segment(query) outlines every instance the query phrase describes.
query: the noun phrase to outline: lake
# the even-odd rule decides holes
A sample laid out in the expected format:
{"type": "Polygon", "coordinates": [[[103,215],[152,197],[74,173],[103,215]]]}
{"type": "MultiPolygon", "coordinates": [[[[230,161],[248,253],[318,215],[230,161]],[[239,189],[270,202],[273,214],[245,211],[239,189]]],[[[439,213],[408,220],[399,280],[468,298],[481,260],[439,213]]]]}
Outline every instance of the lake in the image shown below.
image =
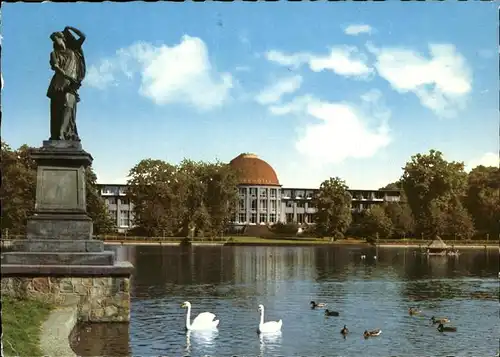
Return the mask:
{"type": "Polygon", "coordinates": [[[73,347],[81,356],[288,356],[494,356],[499,348],[500,327],[499,312],[499,250],[463,250],[459,257],[427,257],[418,255],[414,249],[337,247],[145,247],[117,247],[118,258],[131,261],[137,267],[131,283],[132,307],[130,324],[96,324],[77,327],[73,347]],[[192,318],[201,312],[212,311],[220,320],[219,331],[213,334],[188,333],[184,331],[186,311],[180,307],[185,300],[192,303],[192,318]],[[261,337],[256,332],[259,321],[258,303],[265,305],[265,321],[283,319],[282,335],[261,337]],[[442,334],[429,322],[432,315],[449,319],[458,332],[442,334]],[[327,307],[340,313],[338,317],[325,317],[322,309],[312,310],[309,305],[310,300],[327,303],[327,307]],[[363,339],[363,330],[381,328],[381,336],[363,339]],[[408,316],[409,306],[418,306],[423,316],[408,316]],[[344,339],[340,333],[344,323],[351,333],[344,339]]]}

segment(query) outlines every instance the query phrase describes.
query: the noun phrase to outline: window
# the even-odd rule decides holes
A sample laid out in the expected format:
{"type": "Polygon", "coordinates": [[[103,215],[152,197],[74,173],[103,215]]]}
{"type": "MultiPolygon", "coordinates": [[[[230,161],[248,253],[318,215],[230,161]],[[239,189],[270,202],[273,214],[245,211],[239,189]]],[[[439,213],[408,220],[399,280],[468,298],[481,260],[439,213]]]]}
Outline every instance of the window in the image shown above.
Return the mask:
{"type": "Polygon", "coordinates": [[[286,201],[286,207],[291,208],[289,207],[293,207],[293,201],[286,201]]]}
{"type": "Polygon", "coordinates": [[[117,199],[114,197],[110,197],[112,198],[108,198],[109,202],[109,204],[115,204],[117,203],[117,199]]]}
{"type": "Polygon", "coordinates": [[[267,189],[265,188],[261,188],[260,191],[260,197],[265,197],[263,198],[267,197],[267,189]]]}
{"type": "Polygon", "coordinates": [[[271,213],[269,217],[269,220],[271,223],[275,223],[276,221],[276,215],[275,213],[271,213]]]}
{"type": "Polygon", "coordinates": [[[267,205],[267,200],[260,200],[260,209],[265,210],[267,210],[268,206],[267,205]]]}
{"type": "Polygon", "coordinates": [[[304,202],[299,202],[301,201],[297,202],[297,208],[304,208],[305,206],[304,202]]]}
{"type": "Polygon", "coordinates": [[[246,223],[246,214],[244,213],[239,213],[238,222],[241,223],[246,223]]]}
{"type": "Polygon", "coordinates": [[[121,198],[120,201],[122,205],[128,205],[129,203],[129,199],[125,198],[121,198]]]}
{"type": "Polygon", "coordinates": [[[260,213],[259,218],[259,223],[265,223],[267,220],[267,215],[264,213],[260,213]]]}
{"type": "Polygon", "coordinates": [[[302,213],[298,213],[297,216],[297,223],[299,224],[303,224],[304,222],[304,214],[302,213]]]}
{"type": "Polygon", "coordinates": [[[299,190],[295,192],[295,197],[298,198],[303,198],[304,196],[304,192],[303,190],[299,190]]]}
{"type": "Polygon", "coordinates": [[[308,202],[308,208],[316,208],[316,205],[314,203],[310,202],[308,202]]]}
{"type": "Polygon", "coordinates": [[[271,200],[273,201],[270,201],[271,207],[271,211],[274,211],[272,212],[276,211],[277,207],[277,202],[275,200],[271,200]]]}
{"type": "Polygon", "coordinates": [[[252,213],[251,215],[250,222],[251,223],[255,224],[257,220],[257,215],[256,213],[252,213]]]}
{"type": "Polygon", "coordinates": [[[239,188],[239,194],[243,196],[246,195],[247,189],[245,188],[239,188]]]}
{"type": "Polygon", "coordinates": [[[256,199],[252,199],[251,202],[251,209],[253,210],[257,210],[257,201],[256,199]]]}
{"type": "Polygon", "coordinates": [[[312,214],[306,214],[306,223],[310,224],[313,223],[314,223],[314,215],[312,214]]]}
{"type": "Polygon", "coordinates": [[[287,213],[286,216],[286,223],[292,223],[293,221],[293,213],[287,213]]]}
{"type": "Polygon", "coordinates": [[[283,198],[284,197],[290,198],[291,196],[291,190],[284,190],[282,194],[283,198]]]}
{"type": "Polygon", "coordinates": [[[252,197],[256,197],[257,195],[257,188],[250,188],[250,194],[252,197]]]}
{"type": "Polygon", "coordinates": [[[277,190],[275,189],[270,189],[270,197],[272,198],[276,198],[277,194],[277,190]]]}
{"type": "Polygon", "coordinates": [[[117,215],[117,211],[115,210],[109,210],[109,213],[113,220],[116,220],[117,215]]]}
{"type": "Polygon", "coordinates": [[[245,199],[240,199],[239,204],[239,209],[240,211],[244,211],[245,209],[245,199]]]}

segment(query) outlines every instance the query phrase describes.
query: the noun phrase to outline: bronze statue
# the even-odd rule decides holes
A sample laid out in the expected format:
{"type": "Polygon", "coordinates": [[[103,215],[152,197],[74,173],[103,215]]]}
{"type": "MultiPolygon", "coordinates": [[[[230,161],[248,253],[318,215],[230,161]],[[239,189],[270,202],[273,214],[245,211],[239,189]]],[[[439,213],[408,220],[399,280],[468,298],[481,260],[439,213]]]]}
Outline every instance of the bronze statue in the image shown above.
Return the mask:
{"type": "Polygon", "coordinates": [[[82,46],[86,36],[80,31],[73,27],[68,26],[61,32],[55,32],[50,35],[50,39],[53,41],[53,50],[50,56],[50,64],[55,73],[52,78],[46,95],[51,99],[50,108],[50,140],[67,140],[80,141],[78,134],[76,123],[76,114],[77,104],[80,100],[78,91],[85,76],[86,70],[85,61],[82,46]],[[74,37],[70,30],[74,32],[79,38],[74,37]]]}

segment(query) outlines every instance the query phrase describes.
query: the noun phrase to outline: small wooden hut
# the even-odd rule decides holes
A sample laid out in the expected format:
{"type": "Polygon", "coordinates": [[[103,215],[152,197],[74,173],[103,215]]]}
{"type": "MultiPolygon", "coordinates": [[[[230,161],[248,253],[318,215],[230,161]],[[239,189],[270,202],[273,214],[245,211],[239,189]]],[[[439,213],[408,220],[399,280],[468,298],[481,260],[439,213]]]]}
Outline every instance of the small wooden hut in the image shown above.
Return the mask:
{"type": "Polygon", "coordinates": [[[444,242],[439,236],[435,236],[437,237],[427,246],[426,254],[430,256],[434,255],[443,256],[447,254],[448,247],[444,242]]]}

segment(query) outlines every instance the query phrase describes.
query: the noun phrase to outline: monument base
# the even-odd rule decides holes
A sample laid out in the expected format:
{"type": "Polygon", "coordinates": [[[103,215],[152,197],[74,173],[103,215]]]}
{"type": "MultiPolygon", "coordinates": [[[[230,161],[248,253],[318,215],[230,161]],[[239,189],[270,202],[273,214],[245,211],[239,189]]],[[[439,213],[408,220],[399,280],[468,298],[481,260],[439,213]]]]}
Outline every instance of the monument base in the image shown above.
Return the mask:
{"type": "Polygon", "coordinates": [[[37,213],[29,218],[27,222],[26,234],[28,239],[47,240],[45,239],[64,240],[91,240],[93,232],[93,224],[92,220],[88,215],[81,213],[63,213],[60,212],[56,213],[37,213]]]}
{"type": "Polygon", "coordinates": [[[64,304],[65,301],[77,299],[78,303],[78,322],[130,322],[130,280],[134,265],[128,262],[121,262],[110,266],[66,266],[60,265],[56,266],[46,265],[2,265],[2,279],[1,283],[2,295],[10,296],[23,299],[30,298],[49,302],[58,305],[64,304]]]}

